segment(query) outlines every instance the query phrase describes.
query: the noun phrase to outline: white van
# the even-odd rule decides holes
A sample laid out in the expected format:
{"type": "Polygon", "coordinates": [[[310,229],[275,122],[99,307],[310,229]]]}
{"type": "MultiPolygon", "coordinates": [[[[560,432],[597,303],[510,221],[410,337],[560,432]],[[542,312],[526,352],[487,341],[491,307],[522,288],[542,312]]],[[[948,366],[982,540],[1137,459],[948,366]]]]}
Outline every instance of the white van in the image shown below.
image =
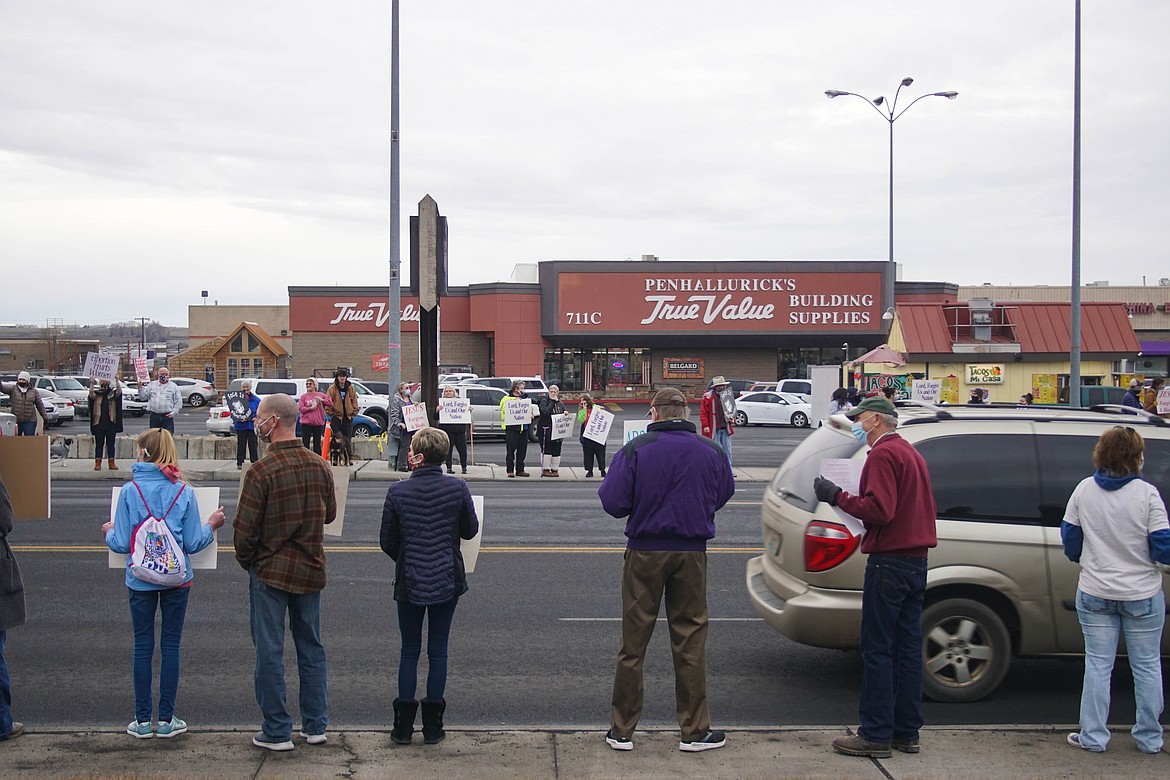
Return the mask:
{"type": "MultiPolygon", "coordinates": [[[[304,393],[306,378],[292,379],[244,378],[234,379],[228,386],[228,391],[239,391],[244,380],[250,382],[254,393],[261,396],[277,393],[284,393],[296,398],[304,393]]],[[[359,407],[359,412],[376,420],[385,431],[389,417],[389,398],[372,392],[358,381],[351,378],[348,383],[356,390],[359,407]]],[[[315,379],[321,392],[326,392],[333,380],[315,379]]]]}

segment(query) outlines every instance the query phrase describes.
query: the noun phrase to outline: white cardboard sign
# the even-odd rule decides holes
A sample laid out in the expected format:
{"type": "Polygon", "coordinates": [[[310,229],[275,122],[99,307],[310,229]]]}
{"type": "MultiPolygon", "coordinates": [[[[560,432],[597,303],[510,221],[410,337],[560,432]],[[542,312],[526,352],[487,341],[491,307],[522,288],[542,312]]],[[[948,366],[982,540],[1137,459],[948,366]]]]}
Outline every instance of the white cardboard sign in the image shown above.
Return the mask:
{"type": "Polygon", "coordinates": [[[932,404],[938,404],[941,398],[942,380],[916,380],[912,381],[912,388],[911,399],[932,404]]]}
{"type": "Polygon", "coordinates": [[[98,380],[108,380],[112,383],[116,381],[120,358],[116,355],[108,355],[100,353],[87,352],[82,374],[88,377],[92,376],[98,380]]]}
{"type": "MultiPolygon", "coordinates": [[[[211,515],[219,506],[219,487],[193,487],[188,485],[186,489],[194,492],[198,503],[200,520],[205,524],[211,515]]],[[[216,539],[218,531],[213,534],[213,541],[204,549],[188,557],[191,569],[217,569],[218,544],[216,539]]],[[[108,551],[108,568],[123,569],[127,566],[127,554],[108,551]]],[[[113,489],[110,508],[110,521],[114,520],[117,503],[121,490],[121,486],[113,489]]]]}
{"type": "Polygon", "coordinates": [[[531,401],[526,398],[518,398],[506,397],[504,400],[504,424],[507,426],[526,425],[532,422],[532,408],[531,401]]]}
{"type": "Polygon", "coordinates": [[[407,431],[415,431],[428,426],[428,420],[424,403],[404,405],[402,411],[407,431]]]}
{"type": "Polygon", "coordinates": [[[615,415],[595,405],[590,415],[583,432],[584,437],[604,445],[608,437],[615,415]]]}
{"type": "Polygon", "coordinates": [[[135,357],[134,361],[135,373],[140,389],[150,382],[149,373],[145,357],[135,357]]]}
{"type": "Polygon", "coordinates": [[[1170,414],[1170,387],[1164,387],[1159,393],[1157,397],[1157,412],[1159,415],[1170,414]]]}
{"type": "Polygon", "coordinates": [[[456,397],[454,398],[440,398],[440,406],[439,422],[449,424],[470,424],[472,420],[469,399],[456,397]]]}
{"type": "Polygon", "coordinates": [[[557,440],[571,437],[572,432],[575,420],[575,414],[570,413],[566,413],[561,415],[552,416],[552,428],[550,436],[551,440],[557,440]]]}
{"type": "Polygon", "coordinates": [[[478,495],[473,495],[472,500],[479,522],[479,529],[476,535],[470,540],[460,539],[460,549],[464,562],[466,574],[474,572],[481,545],[484,523],[484,496],[478,495]]]}
{"type": "Polygon", "coordinates": [[[650,420],[644,419],[642,420],[625,420],[623,426],[623,443],[628,443],[633,439],[640,435],[646,433],[650,420]]]}
{"type": "Polygon", "coordinates": [[[336,515],[334,521],[323,526],[323,532],[325,536],[338,537],[342,536],[349,483],[351,476],[351,467],[339,466],[331,466],[334,480],[336,509],[336,515]]]}

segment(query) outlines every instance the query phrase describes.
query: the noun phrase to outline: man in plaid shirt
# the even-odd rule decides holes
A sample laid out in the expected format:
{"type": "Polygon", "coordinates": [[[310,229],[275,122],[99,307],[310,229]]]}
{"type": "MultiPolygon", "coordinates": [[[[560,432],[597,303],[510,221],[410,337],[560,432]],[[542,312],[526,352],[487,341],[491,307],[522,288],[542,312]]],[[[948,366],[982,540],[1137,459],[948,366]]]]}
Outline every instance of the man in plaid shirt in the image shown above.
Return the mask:
{"type": "Polygon", "coordinates": [[[310,744],[325,744],[327,719],[326,658],[320,635],[320,594],[326,583],[323,528],[337,517],[332,470],[320,456],[305,448],[295,434],[298,412],[296,402],[287,394],[266,395],[257,410],[255,432],[271,444],[268,454],[250,468],[243,478],[233,527],[235,554],[240,565],[249,572],[251,632],[256,653],[255,692],[263,718],[263,728],[253,739],[254,746],[279,751],[293,750],[291,718],[286,706],[283,654],[286,611],[297,654],[300,685],[301,735],[310,744]]]}

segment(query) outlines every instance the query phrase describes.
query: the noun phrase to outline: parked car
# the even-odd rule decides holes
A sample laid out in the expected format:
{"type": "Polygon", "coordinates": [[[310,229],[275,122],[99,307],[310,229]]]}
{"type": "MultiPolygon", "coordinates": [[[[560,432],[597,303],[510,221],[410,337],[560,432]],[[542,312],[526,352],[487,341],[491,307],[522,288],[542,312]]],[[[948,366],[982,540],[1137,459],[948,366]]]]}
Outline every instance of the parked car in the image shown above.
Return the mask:
{"type": "Polygon", "coordinates": [[[65,397],[51,391],[38,387],[37,390],[47,410],[50,405],[55,406],[57,419],[49,424],[56,426],[73,421],[79,416],[88,417],[88,407],[84,400],[79,407],[72,398],[65,397]],[[84,409],[86,413],[82,415],[80,409],[84,409]]]}
{"type": "Polygon", "coordinates": [[[389,397],[390,395],[390,389],[389,382],[377,381],[369,381],[364,379],[360,380],[361,384],[373,394],[389,397]]]}
{"type": "Polygon", "coordinates": [[[122,410],[124,416],[142,417],[146,414],[148,405],[146,402],[138,400],[136,387],[131,387],[129,383],[121,382],[120,385],[122,392],[122,410]]]}
{"type": "Polygon", "coordinates": [[[72,376],[57,376],[47,375],[34,377],[35,384],[40,389],[46,389],[73,401],[77,409],[78,416],[88,417],[88,412],[87,400],[88,396],[88,378],[85,384],[72,376]]]}
{"type": "Polygon", "coordinates": [[[178,386],[182,395],[184,404],[196,408],[201,407],[216,400],[219,394],[211,384],[203,380],[185,377],[178,377],[172,376],[169,381],[178,386]]]}
{"type": "MultiPolygon", "coordinates": [[[[244,381],[250,382],[254,393],[260,396],[276,393],[285,393],[297,399],[304,392],[306,379],[280,379],[248,378],[233,379],[228,386],[228,391],[239,391],[244,381]]],[[[385,429],[389,416],[389,398],[372,392],[361,382],[351,378],[349,382],[357,394],[360,413],[376,419],[380,430],[385,429]]],[[[320,391],[325,393],[332,380],[316,379],[320,391]]]]}
{"type": "Polygon", "coordinates": [[[790,425],[796,427],[808,427],[811,419],[811,407],[798,396],[786,393],[766,392],[750,392],[736,399],[736,412],[734,416],[734,424],[738,426],[772,424],[790,425]]]}
{"type": "Polygon", "coordinates": [[[451,384],[457,384],[465,380],[474,380],[479,378],[477,374],[471,373],[446,373],[438,375],[438,385],[451,384]]]}
{"type": "MultiPolygon", "coordinates": [[[[746,391],[757,383],[756,380],[740,379],[728,379],[727,381],[731,388],[734,395],[738,396],[746,391]]],[[[713,388],[710,380],[706,388],[708,391],[713,388]]]]}
{"type": "MultiPolygon", "coordinates": [[[[208,408],[208,418],[205,424],[209,433],[217,436],[226,437],[234,435],[230,413],[226,406],[214,406],[208,408]]],[[[353,433],[355,438],[367,438],[380,435],[384,429],[376,419],[359,413],[354,419],[353,433]]],[[[299,423],[297,433],[299,437],[299,423]]]]}
{"type": "MultiPolygon", "coordinates": [[[[899,434],[917,448],[929,467],[937,510],[938,547],[931,550],[922,621],[926,694],[937,701],[966,702],[982,699],[999,686],[1013,657],[1083,654],[1083,637],[1074,605],[1080,567],[1064,558],[1059,529],[1072,488],[1093,472],[1091,452],[1101,432],[1120,423],[1137,429],[1146,441],[1144,478],[1156,486],[1165,501],[1170,495],[1170,423],[1147,414],[1039,407],[915,406],[899,402],[899,434]]],[[[832,507],[816,501],[812,486],[825,458],[865,459],[868,450],[845,429],[828,424],[814,431],[788,456],[765,491],[762,511],[763,555],[750,559],[746,573],[747,590],[757,612],[774,628],[793,641],[820,647],[857,649],[865,558],[859,551],[860,540],[849,532],[832,507]]],[[[1169,631],[1162,638],[1163,655],[1170,654],[1169,631]]]]}

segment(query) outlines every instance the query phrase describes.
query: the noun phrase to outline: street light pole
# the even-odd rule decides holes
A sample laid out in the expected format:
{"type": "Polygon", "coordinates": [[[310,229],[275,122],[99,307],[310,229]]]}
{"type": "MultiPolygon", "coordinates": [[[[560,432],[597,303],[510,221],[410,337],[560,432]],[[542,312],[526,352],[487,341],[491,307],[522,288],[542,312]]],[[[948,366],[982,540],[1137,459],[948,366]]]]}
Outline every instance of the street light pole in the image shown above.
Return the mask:
{"type": "Polygon", "coordinates": [[[848,95],[860,98],[872,107],[889,125],[889,170],[888,193],[888,246],[889,278],[886,291],[887,297],[886,307],[894,304],[894,283],[896,276],[896,269],[894,249],[894,123],[910,109],[917,102],[928,97],[942,97],[953,101],[959,94],[955,91],[942,91],[923,94],[916,98],[900,111],[896,110],[901,89],[914,83],[912,77],[906,77],[901,80],[892,101],[887,101],[884,96],[870,99],[856,93],[838,90],[826,90],[825,95],[830,99],[848,95]]]}

